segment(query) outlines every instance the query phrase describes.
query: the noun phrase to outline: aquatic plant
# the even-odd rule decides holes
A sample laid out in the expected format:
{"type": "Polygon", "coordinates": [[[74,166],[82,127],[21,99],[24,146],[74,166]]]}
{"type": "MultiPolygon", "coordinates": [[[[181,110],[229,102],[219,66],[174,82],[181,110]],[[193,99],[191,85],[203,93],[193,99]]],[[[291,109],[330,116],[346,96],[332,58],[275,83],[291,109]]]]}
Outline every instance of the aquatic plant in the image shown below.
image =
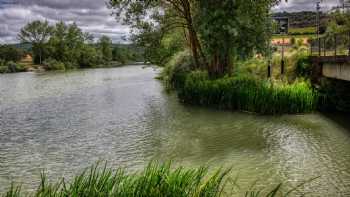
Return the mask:
{"type": "Polygon", "coordinates": [[[39,186],[35,192],[24,194],[19,186],[11,185],[7,192],[0,196],[7,197],[36,196],[34,197],[66,197],[70,196],[83,197],[107,197],[111,196],[136,197],[161,197],[165,196],[176,197],[209,197],[232,196],[242,196],[243,193],[246,197],[273,197],[282,196],[286,197],[292,194],[306,184],[318,178],[313,178],[298,185],[284,192],[282,188],[282,183],[273,188],[258,189],[254,189],[254,185],[246,192],[239,191],[238,179],[233,180],[229,178],[229,169],[225,170],[221,169],[214,171],[210,170],[206,167],[187,169],[183,167],[173,168],[170,162],[159,164],[152,161],[144,170],[136,173],[127,173],[125,169],[120,168],[113,170],[106,165],[101,165],[97,164],[87,169],[73,178],[71,182],[67,182],[63,179],[56,183],[50,183],[44,173],[41,174],[41,181],[39,186]],[[235,192],[234,188],[238,188],[235,192]]]}
{"type": "MultiPolygon", "coordinates": [[[[148,196],[152,197],[171,196],[187,197],[190,196],[203,196],[214,197],[219,196],[222,192],[227,175],[230,170],[218,170],[210,174],[208,168],[202,167],[194,169],[186,169],[182,167],[173,169],[169,163],[159,164],[152,162],[142,172],[131,174],[127,174],[125,170],[120,168],[116,170],[112,170],[105,165],[102,167],[97,164],[74,178],[69,184],[63,179],[57,183],[52,184],[47,181],[45,174],[41,174],[41,183],[37,190],[31,195],[40,197],[51,196],[77,196],[81,197],[102,196],[148,196]]],[[[21,189],[12,185],[7,193],[4,194],[5,197],[17,197],[22,196],[21,189]]]]}
{"type": "Polygon", "coordinates": [[[181,100],[187,103],[205,106],[211,106],[226,109],[239,110],[259,113],[264,114],[300,113],[312,112],[316,109],[317,105],[318,96],[317,92],[312,89],[308,82],[304,81],[297,81],[291,84],[280,82],[274,82],[266,80],[261,80],[251,77],[226,77],[214,80],[210,80],[205,72],[196,71],[188,74],[183,87],[179,92],[179,96],[181,100]]]}

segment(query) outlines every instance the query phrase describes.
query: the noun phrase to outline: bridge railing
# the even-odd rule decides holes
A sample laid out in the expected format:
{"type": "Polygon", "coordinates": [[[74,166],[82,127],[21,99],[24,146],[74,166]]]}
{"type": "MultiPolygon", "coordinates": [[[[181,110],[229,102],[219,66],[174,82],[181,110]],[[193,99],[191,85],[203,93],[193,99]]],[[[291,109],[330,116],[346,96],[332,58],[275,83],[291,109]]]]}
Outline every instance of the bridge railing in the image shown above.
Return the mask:
{"type": "Polygon", "coordinates": [[[348,33],[344,33],[329,35],[321,36],[317,39],[315,39],[311,40],[310,55],[313,56],[350,56],[350,32],[346,32],[348,33]]]}

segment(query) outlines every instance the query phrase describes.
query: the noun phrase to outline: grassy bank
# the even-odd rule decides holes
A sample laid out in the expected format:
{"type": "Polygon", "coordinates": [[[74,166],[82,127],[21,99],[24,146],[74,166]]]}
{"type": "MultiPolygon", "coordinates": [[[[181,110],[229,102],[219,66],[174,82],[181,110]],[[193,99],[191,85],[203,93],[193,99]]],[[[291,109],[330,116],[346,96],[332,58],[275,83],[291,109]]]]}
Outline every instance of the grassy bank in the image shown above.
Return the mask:
{"type": "Polygon", "coordinates": [[[214,171],[210,171],[205,167],[187,169],[183,167],[173,168],[170,163],[160,164],[152,162],[143,170],[136,173],[128,173],[122,168],[114,170],[103,165],[96,165],[86,170],[82,174],[75,176],[69,183],[64,179],[56,183],[50,183],[44,174],[41,175],[41,182],[37,189],[31,193],[22,192],[21,187],[11,186],[7,192],[0,195],[4,197],[20,197],[25,196],[48,197],[66,197],[70,196],[83,197],[106,197],[110,196],[139,197],[161,197],[165,196],[180,197],[208,197],[235,196],[258,197],[262,196],[266,197],[285,196],[289,196],[299,188],[313,180],[302,183],[286,192],[282,193],[282,184],[279,184],[275,187],[271,189],[259,190],[254,190],[254,185],[248,191],[240,192],[232,188],[239,189],[237,180],[233,180],[228,177],[230,170],[225,170],[221,169],[214,171]]]}
{"type": "Polygon", "coordinates": [[[163,70],[160,77],[165,83],[166,88],[176,90],[181,100],[186,103],[195,105],[208,106],[223,109],[247,111],[263,114],[306,113],[316,110],[318,102],[318,93],[312,88],[310,83],[301,77],[308,77],[309,65],[305,60],[306,55],[306,50],[302,47],[291,48],[286,57],[285,75],[281,77],[279,66],[280,58],[278,55],[274,55],[272,62],[274,68],[271,80],[267,80],[267,62],[265,58],[254,58],[247,60],[237,62],[230,76],[217,79],[210,79],[205,71],[191,71],[191,65],[193,62],[190,57],[190,53],[185,51],[179,53],[174,56],[163,70]]]}
{"type": "Polygon", "coordinates": [[[290,84],[279,82],[273,82],[265,80],[258,80],[251,77],[229,77],[213,80],[209,79],[206,73],[200,72],[193,72],[186,76],[183,87],[179,91],[179,95],[180,99],[187,103],[205,106],[212,106],[224,109],[240,110],[244,111],[255,112],[263,114],[301,113],[313,112],[317,106],[318,95],[310,86],[306,81],[298,81],[290,84]]]}

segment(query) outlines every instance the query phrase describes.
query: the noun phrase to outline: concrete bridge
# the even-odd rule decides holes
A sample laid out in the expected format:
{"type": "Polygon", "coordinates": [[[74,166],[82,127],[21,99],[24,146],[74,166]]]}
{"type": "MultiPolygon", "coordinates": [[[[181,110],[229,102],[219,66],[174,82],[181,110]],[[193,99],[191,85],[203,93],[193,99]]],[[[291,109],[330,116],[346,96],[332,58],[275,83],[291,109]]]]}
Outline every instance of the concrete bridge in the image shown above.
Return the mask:
{"type": "Polygon", "coordinates": [[[350,32],[345,34],[339,34],[326,37],[322,37],[318,39],[312,41],[311,46],[311,52],[310,59],[313,65],[313,72],[312,70],[313,79],[316,80],[322,76],[324,77],[336,79],[341,80],[350,81],[350,32]]]}

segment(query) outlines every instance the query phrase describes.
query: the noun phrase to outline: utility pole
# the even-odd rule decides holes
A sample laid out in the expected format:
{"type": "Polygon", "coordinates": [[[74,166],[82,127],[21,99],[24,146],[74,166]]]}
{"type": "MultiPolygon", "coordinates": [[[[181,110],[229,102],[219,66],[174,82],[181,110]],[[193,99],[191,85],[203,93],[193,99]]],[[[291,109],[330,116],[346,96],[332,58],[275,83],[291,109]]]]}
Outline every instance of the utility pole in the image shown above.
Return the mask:
{"type": "Polygon", "coordinates": [[[321,9],[320,5],[320,1],[319,0],[316,4],[316,8],[317,12],[316,17],[316,24],[317,22],[316,27],[318,29],[316,29],[318,44],[318,48],[319,56],[321,56],[321,47],[320,32],[320,9],[321,9]]]}

